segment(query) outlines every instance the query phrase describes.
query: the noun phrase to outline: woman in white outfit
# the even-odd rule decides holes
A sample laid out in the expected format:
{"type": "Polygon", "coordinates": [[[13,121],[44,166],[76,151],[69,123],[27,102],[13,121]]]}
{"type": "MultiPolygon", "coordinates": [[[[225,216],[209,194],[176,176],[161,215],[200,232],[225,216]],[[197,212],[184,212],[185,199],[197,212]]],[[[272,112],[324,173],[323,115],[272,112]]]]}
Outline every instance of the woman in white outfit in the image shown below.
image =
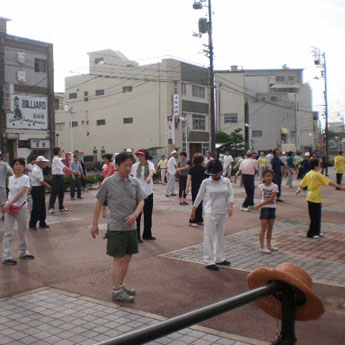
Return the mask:
{"type": "Polygon", "coordinates": [[[194,203],[191,215],[191,221],[195,218],[196,209],[206,195],[207,199],[205,210],[204,233],[204,256],[205,268],[216,271],[220,270],[219,269],[218,265],[225,266],[229,266],[230,262],[226,260],[223,255],[224,239],[224,232],[226,224],[226,214],[230,217],[232,216],[233,204],[233,191],[231,181],[227,178],[222,177],[223,168],[221,163],[217,158],[207,163],[206,172],[210,177],[202,182],[198,194],[194,203]]]}
{"type": "Polygon", "coordinates": [[[13,238],[14,226],[16,220],[18,224],[19,256],[20,259],[31,260],[35,258],[27,251],[26,234],[28,215],[27,197],[30,186],[30,181],[28,176],[24,175],[25,161],[23,158],[18,158],[14,160],[13,165],[14,175],[10,177],[8,182],[9,192],[7,203],[2,207],[2,211],[5,215],[4,232],[2,253],[3,259],[2,257],[3,264],[10,265],[15,265],[16,263],[11,254],[11,246],[13,238]]]}

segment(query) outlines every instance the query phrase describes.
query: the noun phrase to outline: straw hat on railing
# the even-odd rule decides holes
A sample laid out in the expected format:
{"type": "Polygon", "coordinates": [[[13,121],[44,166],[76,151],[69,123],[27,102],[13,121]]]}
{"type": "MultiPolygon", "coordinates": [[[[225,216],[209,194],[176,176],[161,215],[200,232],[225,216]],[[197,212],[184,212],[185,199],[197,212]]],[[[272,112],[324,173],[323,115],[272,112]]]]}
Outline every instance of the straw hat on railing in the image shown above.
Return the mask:
{"type": "MultiPolygon", "coordinates": [[[[312,279],[306,271],[297,265],[289,263],[283,263],[274,269],[263,267],[257,269],[250,273],[247,278],[247,283],[250,289],[261,287],[273,281],[278,281],[286,283],[296,288],[296,320],[306,321],[318,319],[325,311],[324,305],[321,299],[312,289],[312,279]]],[[[277,296],[275,295],[268,296],[255,302],[258,306],[271,316],[281,320],[282,312],[281,294],[277,296]]]]}

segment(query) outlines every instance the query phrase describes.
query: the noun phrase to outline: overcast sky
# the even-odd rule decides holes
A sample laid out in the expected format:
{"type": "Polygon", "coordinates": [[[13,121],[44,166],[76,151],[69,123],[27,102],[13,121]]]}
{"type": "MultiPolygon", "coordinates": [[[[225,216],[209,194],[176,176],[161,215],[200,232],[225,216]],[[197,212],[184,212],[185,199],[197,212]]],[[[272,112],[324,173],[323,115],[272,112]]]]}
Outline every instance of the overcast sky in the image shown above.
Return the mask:
{"type": "MultiPolygon", "coordinates": [[[[1,3],[0,16],[12,19],[7,26],[8,34],[54,43],[55,91],[64,92],[64,77],[88,72],[88,52],[106,49],[119,50],[130,59],[143,64],[154,62],[168,56],[207,66],[208,60],[202,51],[207,42],[206,35],[202,39],[191,36],[197,30],[198,17],[206,17],[207,9],[193,10],[192,5],[194,0],[105,0],[94,1],[68,0],[53,1],[41,0],[18,0],[1,3]]],[[[285,64],[291,68],[304,68],[304,82],[309,82],[313,90],[314,110],[323,112],[323,80],[314,80],[321,73],[314,66],[311,46],[316,46],[326,53],[328,81],[329,113],[330,121],[339,120],[338,113],[345,114],[345,76],[343,64],[345,60],[345,0],[292,0],[288,1],[270,0],[243,0],[239,1],[223,0],[212,0],[213,9],[215,69],[226,69],[233,65],[241,66],[246,69],[259,69],[280,68],[285,64]]]]}

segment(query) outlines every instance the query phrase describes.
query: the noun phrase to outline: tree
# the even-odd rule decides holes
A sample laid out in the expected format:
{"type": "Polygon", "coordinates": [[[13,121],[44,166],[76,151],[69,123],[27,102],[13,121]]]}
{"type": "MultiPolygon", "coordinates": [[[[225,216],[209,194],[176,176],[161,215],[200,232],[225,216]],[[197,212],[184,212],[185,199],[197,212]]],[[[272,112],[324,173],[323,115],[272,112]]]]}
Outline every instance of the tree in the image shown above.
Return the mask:
{"type": "Polygon", "coordinates": [[[218,153],[225,153],[226,150],[229,150],[234,157],[238,156],[243,154],[246,148],[245,146],[244,139],[241,128],[237,128],[239,129],[236,129],[229,135],[224,132],[221,131],[216,133],[216,142],[224,145],[218,148],[218,153]]]}

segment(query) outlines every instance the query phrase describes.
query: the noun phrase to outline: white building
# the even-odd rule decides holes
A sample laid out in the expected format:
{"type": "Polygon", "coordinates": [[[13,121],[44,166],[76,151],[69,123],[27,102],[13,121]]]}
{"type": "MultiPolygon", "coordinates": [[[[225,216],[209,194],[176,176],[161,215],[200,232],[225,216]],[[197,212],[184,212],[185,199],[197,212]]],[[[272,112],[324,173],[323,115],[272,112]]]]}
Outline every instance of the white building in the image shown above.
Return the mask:
{"type": "Polygon", "coordinates": [[[291,69],[285,68],[276,70],[245,70],[245,85],[249,110],[249,122],[252,147],[256,150],[269,150],[279,146],[283,151],[312,151],[314,144],[314,114],[312,110],[312,99],[310,86],[303,83],[303,69],[291,69]]]}
{"type": "Polygon", "coordinates": [[[89,74],[65,78],[65,86],[64,105],[67,111],[61,105],[61,98],[59,108],[56,112],[56,132],[59,146],[66,152],[78,150],[88,155],[94,154],[100,159],[102,154],[119,152],[129,146],[134,149],[147,148],[155,155],[168,154],[174,148],[181,149],[187,149],[191,155],[196,152],[205,151],[209,148],[209,100],[208,73],[207,69],[172,59],[165,59],[158,63],[141,66],[136,62],[128,59],[121,53],[110,50],[104,50],[96,52],[89,53],[89,74]],[[187,142],[185,135],[188,131],[187,142]]]}

